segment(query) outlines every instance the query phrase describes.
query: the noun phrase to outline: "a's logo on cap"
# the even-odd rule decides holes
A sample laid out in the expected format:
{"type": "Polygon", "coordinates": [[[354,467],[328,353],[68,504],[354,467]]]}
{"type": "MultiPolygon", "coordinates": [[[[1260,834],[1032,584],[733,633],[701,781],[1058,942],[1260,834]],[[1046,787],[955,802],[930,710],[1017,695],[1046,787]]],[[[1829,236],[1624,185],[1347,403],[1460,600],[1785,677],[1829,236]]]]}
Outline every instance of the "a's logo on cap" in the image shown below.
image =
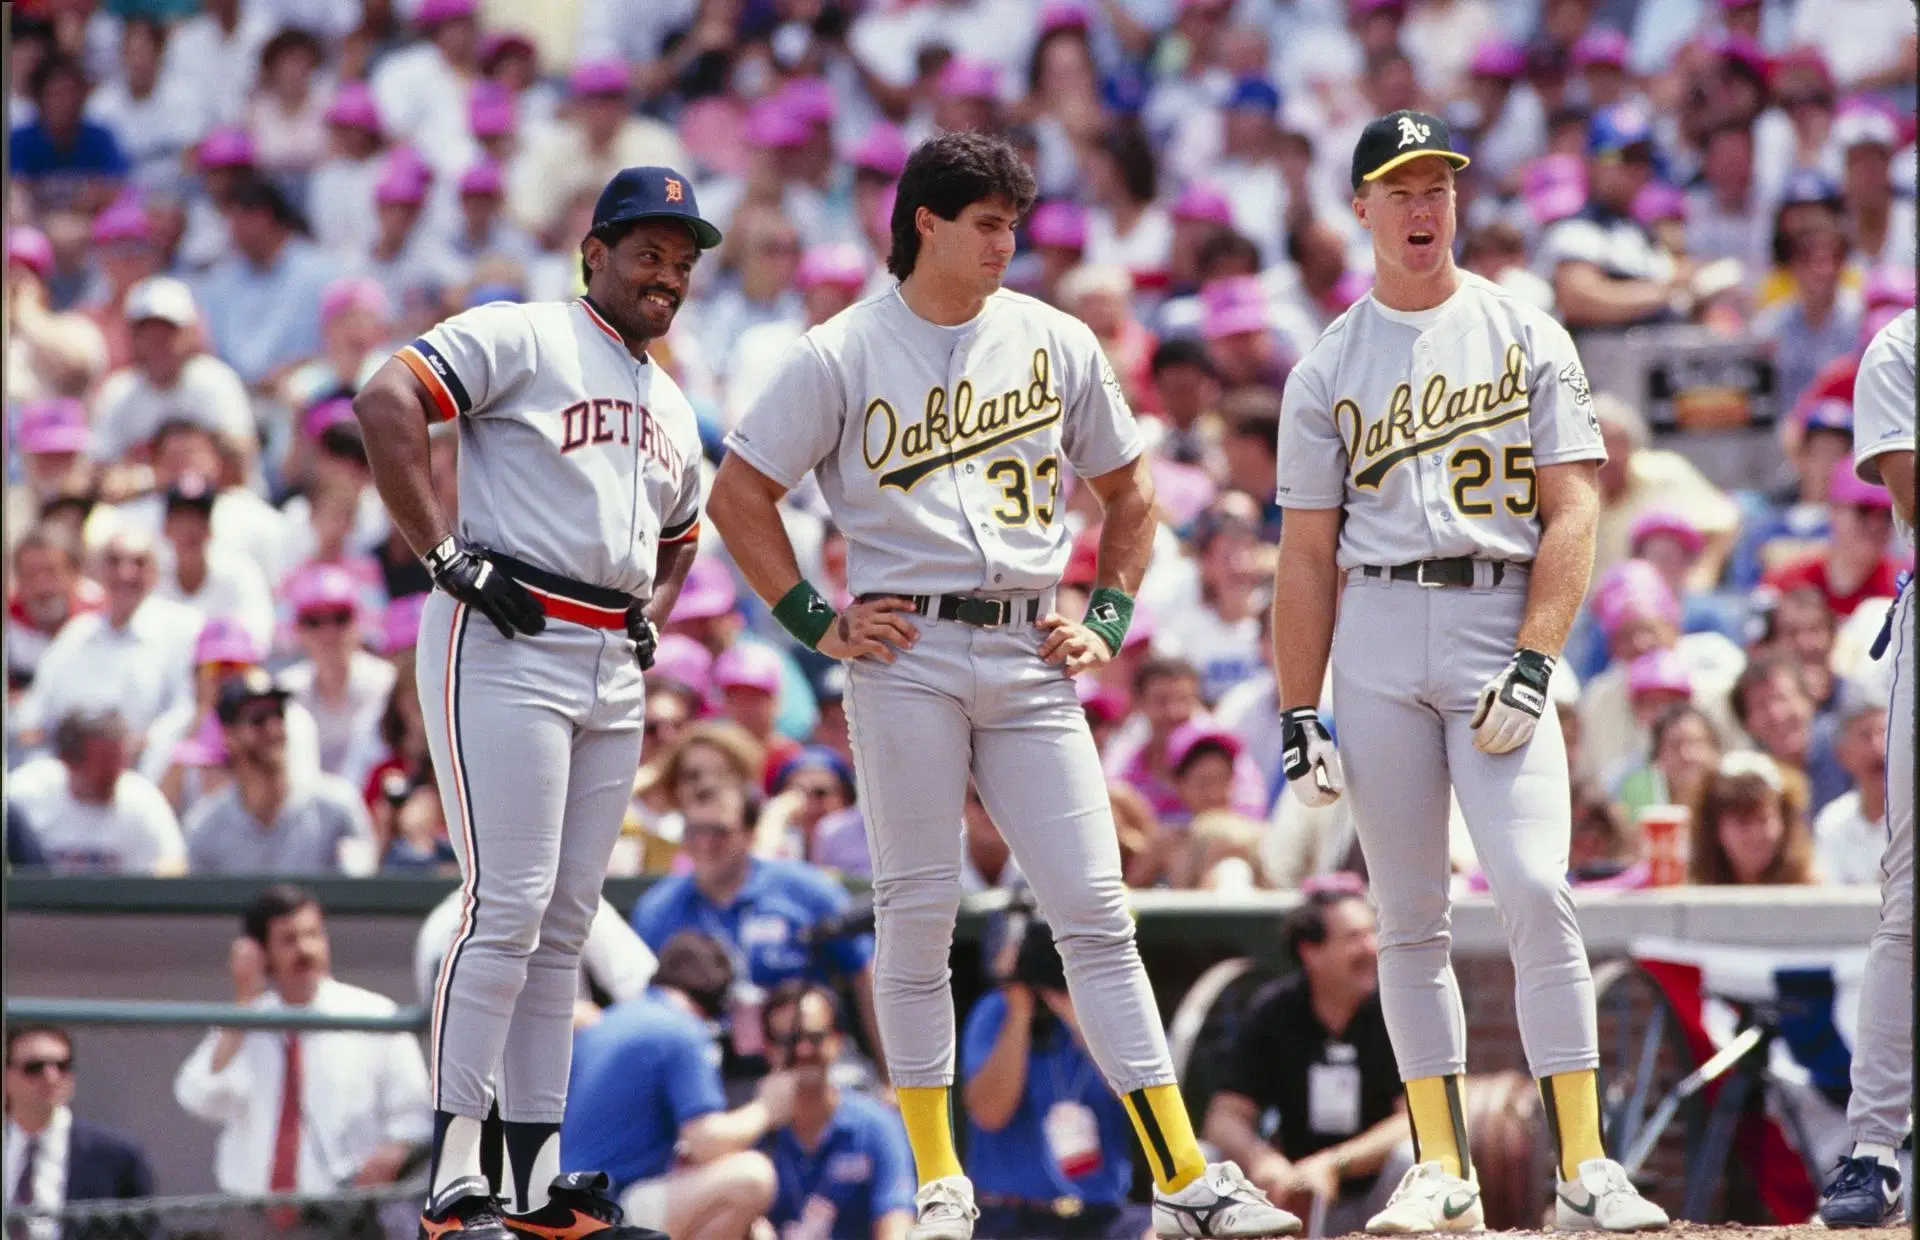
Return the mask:
{"type": "Polygon", "coordinates": [[[673,178],[665,178],[665,200],[670,203],[678,203],[684,201],[684,189],[683,184],[680,180],[673,178]]]}
{"type": "Polygon", "coordinates": [[[1404,149],[1412,145],[1425,142],[1429,139],[1431,127],[1414,121],[1411,117],[1403,116],[1398,119],[1400,140],[1397,149],[1404,149]]]}

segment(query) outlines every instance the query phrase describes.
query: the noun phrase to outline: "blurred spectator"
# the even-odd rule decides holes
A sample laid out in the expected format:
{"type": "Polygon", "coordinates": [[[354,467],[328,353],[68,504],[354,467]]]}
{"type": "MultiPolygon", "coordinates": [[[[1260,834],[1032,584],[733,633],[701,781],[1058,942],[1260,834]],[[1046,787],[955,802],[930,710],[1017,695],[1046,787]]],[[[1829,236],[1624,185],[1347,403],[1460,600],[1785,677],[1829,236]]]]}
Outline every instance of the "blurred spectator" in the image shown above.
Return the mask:
{"type": "Polygon", "coordinates": [[[1703,591],[1698,566],[1707,549],[1707,539],[1684,514],[1651,507],[1642,513],[1630,526],[1628,552],[1633,558],[1646,561],[1658,571],[1681,604],[1681,628],[1683,633],[1716,632],[1734,641],[1743,637],[1744,607],[1730,604],[1723,596],[1703,591]]]}
{"type": "MultiPolygon", "coordinates": [[[[602,897],[592,918],[581,953],[580,994],[576,1001],[574,1023],[576,1031],[598,1022],[604,1008],[643,996],[659,964],[652,951],[639,939],[615,908],[602,897]]],[[[435,1003],[440,970],[460,931],[465,912],[463,891],[456,887],[425,917],[416,936],[413,963],[418,1003],[429,1007],[435,1003]]]]}
{"type": "MultiPolygon", "coordinates": [[[[72,1039],[65,1030],[50,1026],[10,1023],[6,1037],[4,1181],[8,1205],[54,1210],[72,1202],[139,1199],[156,1195],[146,1152],[128,1136],[74,1115],[71,1106],[76,1087],[76,1059],[72,1039]]],[[[140,1228],[100,1227],[105,1237],[138,1237],[140,1228]]],[[[21,1230],[34,1235],[38,1229],[30,1223],[21,1230]]]]}
{"type": "Polygon", "coordinates": [[[777,1228],[811,1226],[822,1240],[903,1240],[912,1217],[916,1178],[905,1131],[898,1114],[882,1103],[839,1087],[833,1070],[843,1047],[834,992],[816,984],[796,980],[784,983],[770,996],[762,1013],[769,1063],[774,1074],[791,1074],[794,1088],[791,1118],[764,1138],[760,1147],[774,1165],[777,1189],[766,1218],[777,1228]]]}
{"type": "Polygon", "coordinates": [[[869,278],[871,264],[858,246],[852,243],[826,243],[808,247],[801,256],[794,280],[799,294],[801,314],[793,317],[772,318],[744,329],[725,356],[725,386],[729,425],[736,420],[763,388],[784,355],[784,350],[808,329],[825,322],[854,302],[869,278]]]}
{"type": "Polygon", "coordinates": [[[1901,562],[1892,551],[1892,503],[1887,490],[1856,478],[1850,460],[1844,457],[1835,463],[1827,490],[1831,534],[1824,549],[1779,565],[1765,574],[1764,583],[1783,594],[1806,585],[1820,590],[1834,614],[1844,619],[1866,598],[1893,598],[1901,562]]]}
{"type": "Polygon", "coordinates": [[[1598,477],[1601,505],[1596,534],[1595,577],[1628,556],[1632,524],[1653,507],[1684,517],[1707,541],[1695,565],[1693,581],[1698,588],[1710,588],[1718,578],[1734,540],[1740,518],[1740,510],[1683,455],[1672,449],[1652,447],[1648,427],[1640,412],[1616,396],[1602,392],[1593,399],[1608,457],[1600,466],[1598,477]]]}
{"type": "Polygon", "coordinates": [[[1148,360],[1148,378],[1153,390],[1154,413],[1143,421],[1142,431],[1151,439],[1157,430],[1160,436],[1151,449],[1161,458],[1182,464],[1217,468],[1222,456],[1221,389],[1218,373],[1204,345],[1197,340],[1176,337],[1158,342],[1148,360]]]}
{"type": "MultiPolygon", "coordinates": [[[[1757,656],[1743,671],[1731,694],[1731,707],[1735,719],[1764,756],[1809,778],[1813,744],[1814,706],[1800,671],[1799,659],[1788,652],[1778,651],[1757,656]]],[[[1836,787],[1824,798],[1815,789],[1815,809],[1843,789],[1836,787]]]]}
{"type": "Polygon", "coordinates": [[[410,148],[398,148],[390,155],[373,195],[377,222],[370,245],[359,259],[357,272],[378,282],[405,331],[436,322],[449,307],[448,295],[464,278],[466,267],[440,232],[428,226],[425,212],[435,175],[410,148]]]}
{"type": "Polygon", "coordinates": [[[1686,239],[1688,256],[1699,263],[1731,258],[1742,263],[1746,285],[1752,288],[1767,271],[1770,226],[1756,181],[1754,132],[1749,122],[1729,115],[1718,120],[1702,134],[1700,182],[1686,191],[1686,239]]]}
{"type": "Polygon", "coordinates": [[[319,164],[327,152],[326,114],[328,101],[317,75],[323,63],[323,50],[318,40],[304,29],[290,27],[277,32],[260,51],[258,84],[247,107],[247,128],[254,140],[258,167],[268,174],[301,176],[319,164]]]}
{"type": "Polygon", "coordinates": [[[1626,814],[1633,818],[1649,806],[1665,804],[1691,805],[1697,801],[1707,777],[1718,768],[1722,754],[1721,741],[1710,718],[1697,708],[1689,704],[1669,706],[1650,724],[1650,755],[1644,763],[1627,770],[1615,785],[1614,798],[1626,814]]]}
{"type": "Polygon", "coordinates": [[[1845,223],[1838,185],[1821,173],[1808,171],[1794,174],[1785,184],[1775,210],[1771,243],[1772,269],[1760,284],[1756,304],[1763,310],[1795,296],[1797,289],[1793,263],[1795,241],[1803,235],[1844,230],[1845,223]]]}
{"type": "Polygon", "coordinates": [[[1776,381],[1779,398],[1787,405],[1795,404],[1825,366],[1856,349],[1864,309],[1858,294],[1839,287],[1848,248],[1847,236],[1837,229],[1818,228],[1803,232],[1788,241],[1788,268],[1793,279],[1794,295],[1757,316],[1752,325],[1753,335],[1771,344],[1778,368],[1776,381]]]}
{"type": "Polygon", "coordinates": [[[1589,203],[1580,212],[1551,226],[1541,238],[1539,268],[1553,285],[1556,305],[1576,338],[1585,330],[1612,330],[1666,319],[1676,311],[1685,317],[1684,285],[1690,273],[1676,268],[1672,256],[1657,246],[1647,229],[1628,213],[1636,197],[1649,182],[1653,165],[1652,135],[1644,115],[1632,105],[1620,105],[1593,116],[1588,144],[1589,203]]]}
{"type": "Polygon", "coordinates": [[[108,376],[93,401],[93,454],[102,461],[119,461],[147,448],[157,430],[168,421],[184,421],[247,444],[257,437],[247,390],[231,367],[203,349],[197,335],[199,316],[190,288],[172,277],[154,276],[135,284],[127,293],[123,308],[130,335],[130,365],[108,376]]]}
{"type": "Polygon", "coordinates": [[[1145,1208],[1127,1200],[1133,1175],[1126,1114],[1086,1051],[1054,938],[1045,922],[1033,918],[1020,935],[1008,934],[996,972],[996,988],[974,1003],[961,1035],[959,1084],[968,1123],[968,1171],[981,1209],[973,1234],[986,1240],[1039,1240],[1046,1237],[1138,1237],[1146,1227],[1145,1208]]]}
{"type": "Polygon", "coordinates": [[[107,366],[107,346],[99,329],[85,315],[54,309],[46,283],[53,274],[54,254],[46,236],[32,227],[8,224],[5,282],[7,287],[7,323],[5,393],[9,403],[61,396],[76,396],[88,390],[107,366]]]}
{"type": "MultiPolygon", "coordinates": [[[[175,1097],[187,1113],[221,1128],[213,1174],[221,1191],[232,1194],[337,1192],[345,1185],[370,1187],[394,1183],[415,1164],[432,1131],[427,1070],[417,1040],[407,1033],[211,1030],[179,1069],[174,1082],[175,1097]]],[[[265,1011],[303,1009],[319,1014],[391,1016],[398,1010],[394,1000],[333,978],[329,936],[319,901],[304,888],[282,883],[263,888],[242,915],[243,934],[232,943],[229,960],[236,1004],[265,1011]]]]}
{"type": "Polygon", "coordinates": [[[1153,154],[1139,128],[1117,123],[1101,133],[1081,159],[1082,184],[1090,205],[1085,260],[1090,263],[1119,266],[1129,272],[1136,288],[1153,289],[1164,286],[1170,258],[1171,220],[1165,209],[1157,204],[1158,175],[1153,154]]]}
{"type": "Polygon", "coordinates": [[[112,133],[126,160],[129,174],[138,183],[164,182],[173,173],[182,154],[198,140],[208,120],[197,94],[178,78],[163,77],[161,71],[168,44],[167,25],[154,18],[134,14],[121,23],[118,73],[104,80],[86,101],[86,118],[112,133]]]}
{"type": "Polygon", "coordinates": [[[1218,501],[1196,520],[1188,541],[1198,564],[1196,606],[1182,608],[1182,654],[1201,671],[1201,695],[1207,703],[1217,703],[1230,689],[1259,673],[1264,664],[1260,638],[1260,614],[1267,608],[1265,586],[1272,576],[1272,560],[1260,540],[1255,500],[1235,494],[1218,501]]]}
{"type": "Polygon", "coordinates": [[[779,654],[769,646],[744,641],[731,645],[714,660],[712,678],[724,716],[743,728],[763,749],[765,765],[752,786],[757,790],[766,787],[774,770],[800,752],[801,745],[777,732],[779,699],[783,688],[783,665],[779,654]]]}
{"type": "MultiPolygon", "coordinates": [[[[258,69],[260,50],[275,31],[276,22],[265,6],[247,4],[240,0],[200,0],[196,13],[177,25],[168,41],[163,66],[164,90],[180,89],[198,96],[197,110],[213,125],[241,124],[258,69]]],[[[358,10],[358,4],[341,4],[341,11],[358,10]]]]}
{"type": "MultiPolygon", "coordinates": [[[[54,504],[73,499],[82,507],[81,519],[96,500],[99,476],[86,452],[89,436],[84,405],[75,398],[28,401],[17,406],[17,439],[20,461],[20,482],[7,486],[8,517],[17,517],[23,525],[38,522],[47,526],[54,504]]],[[[70,530],[65,522],[48,526],[77,536],[80,522],[74,521],[70,530]]]]}
{"type": "Polygon", "coordinates": [[[1554,294],[1552,285],[1527,268],[1527,238],[1516,225],[1506,221],[1496,221],[1476,228],[1468,232],[1463,243],[1461,265],[1469,271],[1501,286],[1525,302],[1549,313],[1554,310],[1554,294]]]}
{"type": "Polygon", "coordinates": [[[1817,49],[1831,67],[1838,85],[1851,93],[1912,83],[1916,70],[1913,14],[1904,6],[1884,0],[1840,0],[1831,8],[1803,4],[1797,7],[1791,34],[1795,43],[1817,49]]]}
{"type": "Polygon", "coordinates": [[[1576,781],[1572,798],[1573,808],[1569,855],[1569,879],[1573,885],[1613,888],[1636,888],[1646,886],[1650,878],[1649,869],[1637,856],[1641,850],[1637,832],[1629,824],[1625,810],[1592,781],[1576,781]]]}
{"type": "Polygon", "coordinates": [[[645,872],[660,872],[684,841],[684,809],[697,795],[717,789],[757,790],[765,768],[764,750],[754,738],[736,724],[722,720],[705,720],[688,725],[677,741],[645,763],[636,778],[632,825],[649,837],[645,872]]]}
{"type": "Polygon", "coordinates": [[[1150,363],[1155,341],[1152,335],[1134,315],[1131,304],[1134,288],[1130,274],[1118,267],[1082,264],[1063,276],[1056,290],[1057,306],[1090,326],[1103,353],[1129,399],[1136,402],[1148,395],[1150,363]]]}
{"type": "MultiPolygon", "coordinates": [[[[162,226],[170,216],[166,209],[153,210],[146,204],[125,196],[95,217],[88,237],[98,266],[81,297],[79,307],[100,330],[107,345],[109,366],[122,369],[134,360],[131,325],[125,306],[131,291],[163,270],[168,257],[162,250],[162,226]]],[[[101,405],[96,398],[96,415],[101,405]]]]}
{"type": "Polygon", "coordinates": [[[57,54],[40,61],[27,86],[35,109],[33,118],[12,128],[9,144],[9,173],[24,182],[38,208],[72,207],[90,214],[111,200],[131,166],[112,130],[85,117],[88,96],[93,86],[80,61],[57,54]]]}
{"type": "Polygon", "coordinates": [[[1914,199],[1895,194],[1891,172],[1894,155],[1900,145],[1898,128],[1894,118],[1872,105],[1855,105],[1841,112],[1833,129],[1833,144],[1843,156],[1842,196],[1847,214],[1848,233],[1863,265],[1868,268],[1902,268],[1910,270],[1916,265],[1916,220],[1914,199]]]}
{"type": "Polygon", "coordinates": [[[295,771],[289,763],[286,724],[287,693],[263,670],[256,667],[225,681],[219,689],[215,712],[224,736],[230,784],[194,805],[185,818],[189,868],[196,873],[314,874],[341,871],[364,874],[373,868],[371,826],[363,800],[351,786],[333,774],[295,771]]]}
{"type": "Polygon", "coordinates": [[[96,582],[80,574],[78,543],[59,526],[40,524],[29,529],[11,549],[12,587],[7,603],[7,620],[4,637],[9,688],[23,688],[31,683],[46,651],[70,619],[101,609],[105,594],[96,582]]]}
{"type": "Polygon", "coordinates": [[[349,757],[359,739],[375,731],[397,682],[394,664],[363,648],[358,585],[345,569],[323,563],[305,570],[288,587],[300,649],[307,657],[282,671],[279,682],[292,698],[310,712],[319,728],[321,769],[335,775],[347,775],[349,757]]]}
{"type": "Polygon", "coordinates": [[[313,164],[307,179],[309,213],[316,243],[334,253],[357,253],[370,244],[374,229],[373,190],[382,168],[381,152],[386,140],[381,115],[371,91],[360,81],[339,84],[323,113],[328,143],[326,153],[313,164]]]}
{"type": "Polygon", "coordinates": [[[1212,1097],[1205,1119],[1205,1134],[1283,1209],[1311,1211],[1316,1194],[1326,1202],[1326,1235],[1352,1232],[1377,1213],[1414,1161],[1409,1127],[1401,1100],[1399,1074],[1378,1001],[1376,923],[1358,882],[1318,888],[1286,919],[1288,953],[1300,961],[1300,971],[1261,989],[1251,1001],[1233,1041],[1220,1090],[1212,1097]]]}
{"type": "Polygon", "coordinates": [[[478,0],[421,0],[408,15],[421,37],[378,61],[368,79],[381,115],[392,132],[406,135],[440,175],[452,175],[471,161],[474,150],[463,107],[467,91],[478,78],[478,0]]]}
{"type": "Polygon", "coordinates": [[[1812,839],[1807,820],[1806,782],[1794,771],[1786,770],[1766,755],[1739,750],[1724,757],[1693,806],[1689,866],[1691,882],[1703,885],[1796,885],[1816,882],[1812,839]]]}
{"type": "MultiPolygon", "coordinates": [[[[635,113],[631,94],[632,72],[627,63],[599,56],[575,63],[569,78],[569,100],[558,123],[533,138],[514,172],[508,189],[513,212],[521,224],[536,234],[544,234],[556,224],[560,206],[583,192],[597,194],[616,171],[629,166],[688,167],[688,153],[672,130],[651,117],[635,113]]],[[[651,25],[658,15],[632,15],[643,29],[651,25]]],[[[619,0],[597,0],[607,8],[619,0]]],[[[694,6],[686,3],[689,16],[694,6]]]]}
{"type": "MultiPolygon", "coordinates": [[[[1187,740],[1211,722],[1203,707],[1198,669],[1181,659],[1155,658],[1143,665],[1135,676],[1134,697],[1140,715],[1135,725],[1115,737],[1105,754],[1108,777],[1120,779],[1140,793],[1159,818],[1178,817],[1184,812],[1176,770],[1175,738],[1187,740]],[[1193,731],[1181,732],[1185,725],[1193,725],[1193,731]]],[[[1229,795],[1231,806],[1252,816],[1262,815],[1266,801],[1260,775],[1245,753],[1235,753],[1229,795]]]]}
{"type": "Polygon", "coordinates": [[[854,804],[857,800],[852,763],[836,751],[820,746],[808,746],[781,764],[771,779],[772,797],[763,812],[758,834],[765,847],[755,848],[759,855],[790,859],[803,859],[833,871],[871,875],[863,818],[854,804]],[[771,824],[779,825],[779,839],[772,839],[771,824]]]}
{"type": "Polygon", "coordinates": [[[492,257],[509,260],[524,266],[537,261],[538,244],[524,229],[505,215],[505,180],[501,165],[490,157],[483,157],[461,173],[456,185],[459,200],[460,224],[450,240],[453,256],[471,267],[483,258],[492,257]]]}
{"type": "Polygon", "coordinates": [[[27,812],[10,800],[6,805],[4,822],[6,863],[11,870],[43,870],[48,868],[48,860],[39,843],[38,836],[29,823],[27,812]]]}
{"type": "Polygon", "coordinates": [[[213,537],[213,515],[218,494],[214,485],[204,477],[189,475],[179,479],[165,491],[163,526],[168,554],[165,571],[157,584],[157,594],[185,605],[203,618],[228,620],[244,626],[263,646],[270,644],[274,628],[273,600],[265,575],[257,563],[236,549],[215,544],[213,537]]]}
{"type": "Polygon", "coordinates": [[[1887,844],[1887,759],[1888,717],[1881,698],[1855,689],[1845,692],[1837,714],[1838,732],[1834,747],[1835,760],[1851,782],[1852,789],[1837,796],[1816,813],[1813,824],[1814,846],[1820,871],[1827,881],[1843,884],[1878,884],[1883,877],[1882,856],[1887,844]]]}
{"type": "Polygon", "coordinates": [[[130,769],[130,740],[124,719],[110,710],[72,713],[58,720],[52,732],[52,755],[28,761],[9,774],[8,803],[26,811],[49,867],[58,873],[177,874],[185,869],[185,852],[178,821],[162,793],[144,777],[130,769]]]}
{"type": "Polygon", "coordinates": [[[732,367],[735,342],[751,328],[771,322],[797,323],[803,320],[803,305],[793,285],[801,257],[800,235],[793,225],[772,211],[753,209],[742,214],[729,234],[729,246],[737,257],[737,272],[707,294],[695,328],[704,353],[724,372],[732,367]]]}
{"type": "Polygon", "coordinates": [[[767,1075],[748,1104],[728,1111],[710,1026],[723,1015],[734,979],[729,951],[717,940],[685,930],[662,944],[650,990],[609,1007],[598,1021],[576,1034],[569,1088],[570,1100],[560,1135],[563,1171],[603,1171],[631,1226],[659,1228],[683,1236],[743,1237],[773,1203],[777,1183],[772,1165],[753,1147],[793,1115],[797,1082],[791,1070],[767,1075]]]}
{"type": "Polygon", "coordinates": [[[207,315],[207,333],[216,350],[250,386],[261,387],[277,380],[283,371],[317,353],[320,347],[319,314],[322,289],[338,272],[337,266],[306,240],[307,224],[283,192],[269,182],[249,179],[240,183],[228,198],[226,216],[231,228],[232,253],[214,264],[202,279],[196,294],[207,315]]]}
{"type": "Polygon", "coordinates": [[[1758,640],[1754,642],[1751,653],[1783,651],[1799,666],[1802,682],[1817,712],[1825,712],[1832,704],[1838,685],[1833,665],[1838,622],[1823,593],[1811,586],[1800,586],[1779,597],[1762,612],[1758,640]]]}

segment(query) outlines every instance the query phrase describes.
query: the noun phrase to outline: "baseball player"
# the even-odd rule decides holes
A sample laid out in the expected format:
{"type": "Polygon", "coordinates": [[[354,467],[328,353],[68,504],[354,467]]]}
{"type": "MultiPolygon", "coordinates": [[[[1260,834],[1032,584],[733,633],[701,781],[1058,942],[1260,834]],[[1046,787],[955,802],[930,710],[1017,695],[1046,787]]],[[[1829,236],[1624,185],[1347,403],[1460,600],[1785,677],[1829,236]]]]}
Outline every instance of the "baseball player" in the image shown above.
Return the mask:
{"type": "MultiPolygon", "coordinates": [[[[1909,579],[1901,590],[1873,652],[1877,659],[1892,645],[1894,664],[1888,716],[1886,820],[1888,839],[1882,860],[1882,901],[1879,925],[1870,942],[1857,1018],[1848,1119],[1855,1144],[1826,1187],[1819,1213],[1829,1227],[1876,1227],[1894,1221],[1901,1208],[1901,1180],[1896,1153],[1910,1127],[1912,1042],[1914,878],[1915,646],[1914,584],[1909,579]]],[[[1897,528],[1911,548],[1915,530],[1915,310],[1907,309],[1875,335],[1862,357],[1854,390],[1855,471],[1861,479],[1884,485],[1892,495],[1897,528]]]]}
{"type": "Polygon", "coordinates": [[[461,927],[439,972],[431,1032],[435,1126],[430,1192],[419,1234],[440,1240],[455,1232],[485,1240],[655,1235],[621,1223],[600,1176],[558,1173],[579,961],[640,758],[645,669],[693,559],[700,510],[700,446],[693,412],[675,383],[647,358],[646,344],[668,332],[699,255],[721,237],[699,214],[690,181],[667,167],[623,169],[600,194],[582,250],[586,296],[566,303],[490,304],[453,316],[400,350],[355,399],[375,480],[394,523],[423,559],[437,586],[422,615],[417,676],[432,758],[463,875],[461,927]],[[454,419],[459,433],[457,529],[433,500],[428,425],[454,419]],[[480,1173],[480,1125],[496,1098],[504,1125],[509,1189],[497,1203],[480,1173]]]}
{"type": "Polygon", "coordinates": [[[1353,212],[1371,234],[1378,275],[1373,292],[1334,322],[1288,378],[1280,427],[1277,495],[1285,513],[1272,626],[1282,702],[1284,768],[1294,793],[1309,807],[1330,804],[1350,784],[1356,826],[1379,901],[1380,996],[1408,1101],[1418,1159],[1367,1231],[1377,1234],[1478,1229],[1484,1221],[1461,1109],[1466,1024],[1449,957],[1448,783],[1452,783],[1510,939],[1521,1040],[1543,1096],[1559,1159],[1557,1218],[1560,1227],[1620,1231],[1665,1227],[1665,1213],[1641,1197],[1601,1147],[1595,996],[1567,880],[1571,826],[1568,759],[1548,693],[1550,675],[1591,574],[1602,441],[1585,376],[1567,332],[1544,313],[1454,265],[1455,172],[1469,161],[1452,151],[1446,123],[1428,114],[1401,110],[1367,124],[1352,156],[1353,212]],[[1345,771],[1316,709],[1329,659],[1345,771]]]}
{"type": "Polygon", "coordinates": [[[947,959],[960,896],[962,809],[970,774],[1054,926],[1090,1054],[1126,1106],[1155,1172],[1155,1230],[1162,1236],[1275,1236],[1299,1227],[1228,1164],[1206,1166],[1194,1138],[1136,946],[1100,762],[1070,678],[1104,665],[1121,647],[1152,538],[1152,492],[1137,426],[1090,328],[1000,284],[1014,248],[1014,226],[1035,195],[1032,175],[1009,143],[968,131],[933,137],[913,152],[897,188],[889,268],[900,282],[813,328],[794,346],[732,435],[707,508],[742,573],[802,645],[848,662],[846,702],[872,857],[877,923],[874,989],[879,1031],[920,1177],[911,1240],[969,1240],[977,1207],[952,1145],[949,1105],[956,1037],[947,959]],[[800,573],[776,504],[811,471],[848,543],[851,605],[838,613],[800,573]],[[1096,587],[1082,620],[1054,612],[1055,588],[1071,548],[1059,494],[1063,467],[1076,470],[1105,508],[1096,587]]]}

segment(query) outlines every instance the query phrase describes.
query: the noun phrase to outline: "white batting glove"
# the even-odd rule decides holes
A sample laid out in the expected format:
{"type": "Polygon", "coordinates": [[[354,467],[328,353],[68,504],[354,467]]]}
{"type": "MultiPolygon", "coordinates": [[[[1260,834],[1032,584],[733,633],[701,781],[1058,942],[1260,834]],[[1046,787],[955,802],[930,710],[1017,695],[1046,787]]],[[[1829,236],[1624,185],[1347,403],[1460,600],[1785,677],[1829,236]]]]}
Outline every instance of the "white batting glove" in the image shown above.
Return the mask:
{"type": "Polygon", "coordinates": [[[1475,748],[1489,754],[1504,754],[1527,745],[1548,702],[1548,686],[1555,664],[1554,658],[1541,652],[1524,648],[1515,652],[1506,668],[1482,689],[1472,721],[1475,748]]]}
{"type": "Polygon", "coordinates": [[[1306,806],[1316,808],[1334,804],[1344,791],[1344,781],[1336,748],[1316,709],[1311,707],[1289,709],[1282,715],[1283,741],[1283,771],[1295,796],[1306,806]]]}

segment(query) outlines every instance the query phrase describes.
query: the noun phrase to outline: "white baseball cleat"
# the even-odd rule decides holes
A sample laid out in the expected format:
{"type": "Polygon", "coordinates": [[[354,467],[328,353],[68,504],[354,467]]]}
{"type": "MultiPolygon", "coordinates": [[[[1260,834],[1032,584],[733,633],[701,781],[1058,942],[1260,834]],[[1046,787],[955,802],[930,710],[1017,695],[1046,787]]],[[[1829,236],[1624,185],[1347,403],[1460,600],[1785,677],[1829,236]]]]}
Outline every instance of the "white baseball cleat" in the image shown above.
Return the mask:
{"type": "Polygon", "coordinates": [[[1155,1189],[1152,1213],[1154,1234],[1162,1240],[1192,1240],[1291,1236],[1301,1230],[1301,1221],[1294,1215],[1272,1204],[1265,1194],[1245,1178],[1239,1167],[1232,1161],[1208,1165],[1204,1173],[1179,1192],[1169,1195],[1155,1189]]]}
{"type": "Polygon", "coordinates": [[[1566,1230],[1599,1230],[1621,1232],[1665,1229],[1669,1224],[1668,1216],[1659,1206],[1643,1198],[1631,1182],[1623,1166],[1615,1160],[1600,1158],[1581,1162],[1575,1180],[1559,1182],[1556,1194],[1555,1227],[1566,1230]]]}
{"type": "Polygon", "coordinates": [[[916,1221],[907,1228],[907,1240],[972,1240],[974,1220],[978,1217],[971,1180],[964,1176],[951,1176],[931,1181],[920,1188],[914,1198],[916,1221]]]}
{"type": "Polygon", "coordinates": [[[1366,1224],[1365,1232],[1375,1235],[1401,1235],[1444,1231],[1475,1232],[1484,1230],[1484,1213],[1478,1184],[1446,1172],[1439,1161],[1430,1161],[1415,1165],[1407,1171],[1385,1207],[1366,1224]]]}

